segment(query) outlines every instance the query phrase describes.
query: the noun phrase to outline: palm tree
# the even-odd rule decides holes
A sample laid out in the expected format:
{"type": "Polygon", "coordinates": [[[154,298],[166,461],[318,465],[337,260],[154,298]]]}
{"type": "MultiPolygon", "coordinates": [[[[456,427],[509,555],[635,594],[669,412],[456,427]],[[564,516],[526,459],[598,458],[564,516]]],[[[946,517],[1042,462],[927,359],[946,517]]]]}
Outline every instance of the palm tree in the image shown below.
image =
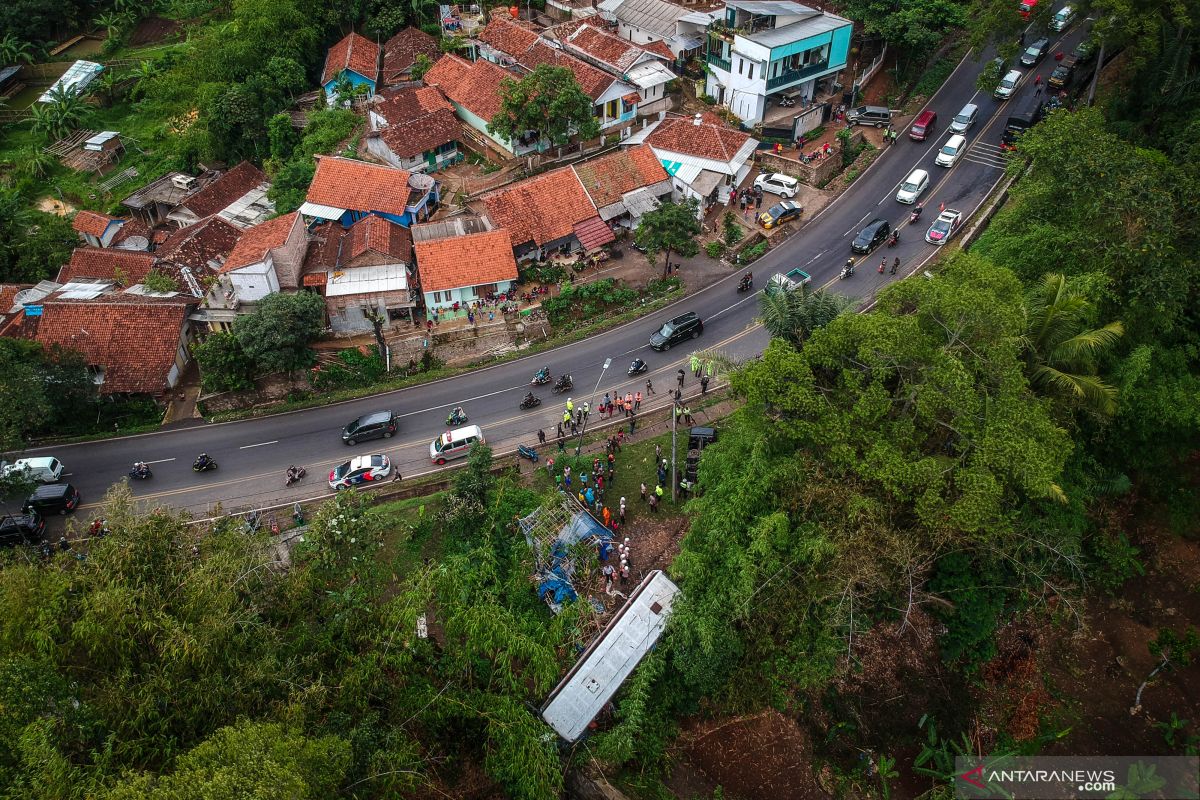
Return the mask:
{"type": "Polygon", "coordinates": [[[41,180],[47,177],[57,160],[52,154],[39,147],[33,146],[24,150],[21,156],[18,168],[21,173],[36,180],[41,180]]]}
{"type": "Polygon", "coordinates": [[[1063,396],[1098,414],[1111,415],[1116,411],[1117,389],[1101,379],[1097,373],[1097,361],[1104,352],[1116,344],[1124,332],[1122,322],[1113,321],[1096,330],[1089,326],[1095,310],[1092,305],[1079,291],[1068,286],[1066,278],[1062,274],[1048,273],[1026,299],[1025,306],[1027,329],[1023,341],[1027,376],[1033,388],[1044,393],[1063,396]]]}
{"type": "Polygon", "coordinates": [[[850,307],[851,301],[846,297],[821,290],[813,290],[805,283],[793,288],[775,285],[769,286],[762,294],[760,302],[760,312],[762,324],[773,338],[782,338],[798,350],[814,331],[826,325],[850,307]]]}
{"type": "Polygon", "coordinates": [[[0,64],[13,64],[19,61],[32,62],[34,58],[34,49],[30,43],[21,40],[9,32],[0,41],[0,64]]]}
{"type": "Polygon", "coordinates": [[[32,115],[30,119],[33,131],[45,133],[55,139],[59,139],[78,127],[86,118],[90,112],[89,107],[84,99],[77,91],[56,87],[50,91],[50,101],[45,103],[35,103],[30,110],[32,115]]]}

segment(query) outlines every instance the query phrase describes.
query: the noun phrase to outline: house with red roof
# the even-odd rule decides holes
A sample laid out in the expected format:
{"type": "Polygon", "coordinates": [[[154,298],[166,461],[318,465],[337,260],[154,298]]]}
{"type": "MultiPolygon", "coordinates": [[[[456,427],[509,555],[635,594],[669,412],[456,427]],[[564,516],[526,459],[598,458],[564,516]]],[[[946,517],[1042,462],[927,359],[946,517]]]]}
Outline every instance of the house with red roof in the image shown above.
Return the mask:
{"type": "Polygon", "coordinates": [[[641,45],[621,39],[596,25],[593,17],[580,21],[568,22],[549,30],[547,34],[560,44],[568,53],[602,70],[606,73],[634,85],[639,95],[637,113],[643,116],[669,109],[671,104],[666,92],[666,86],[677,77],[670,68],[675,56],[663,42],[653,42],[641,45]]]}
{"type": "Polygon", "coordinates": [[[698,113],[693,116],[669,115],[640,129],[620,143],[628,149],[649,145],[671,179],[675,200],[695,199],[699,202],[701,215],[714,204],[724,204],[733,188],[739,186],[748,175],[753,165],[753,155],[759,143],[749,135],[733,129],[712,113],[698,113]]]}
{"type": "Polygon", "coordinates": [[[307,233],[300,212],[291,212],[248,229],[244,231],[220,268],[219,273],[231,288],[238,304],[252,304],[275,292],[295,290],[301,286],[301,274],[308,245],[307,233]]]}
{"type": "Polygon", "coordinates": [[[427,312],[452,309],[510,292],[518,275],[512,241],[507,230],[488,229],[486,222],[476,217],[459,216],[440,222],[414,226],[412,231],[421,289],[427,312]]]}
{"type": "Polygon", "coordinates": [[[451,104],[459,120],[469,126],[489,145],[506,155],[520,155],[538,150],[536,140],[520,140],[513,142],[488,130],[488,124],[501,108],[501,83],[507,79],[518,80],[520,75],[484,58],[471,62],[450,53],[441,57],[424,77],[424,83],[441,91],[451,104]]]}
{"type": "Polygon", "coordinates": [[[613,231],[599,216],[598,210],[573,168],[564,167],[534,177],[484,195],[481,200],[492,226],[508,231],[517,260],[525,260],[544,257],[550,253],[577,250],[591,251],[616,239],[613,231]]]}
{"type": "Polygon", "coordinates": [[[382,86],[391,86],[413,80],[412,70],[419,56],[425,56],[431,64],[437,61],[442,53],[437,39],[421,30],[410,26],[398,32],[383,45],[383,57],[382,86]]]}
{"type": "Polygon", "coordinates": [[[217,215],[239,228],[245,229],[265,221],[276,213],[274,204],[267,196],[271,184],[266,175],[250,162],[244,161],[221,174],[194,193],[185,197],[167,215],[167,219],[183,227],[189,226],[207,217],[217,215]]]}
{"type": "Polygon", "coordinates": [[[204,280],[218,274],[240,239],[243,231],[220,216],[213,215],[171,233],[154,251],[158,268],[167,274],[177,277],[181,286],[196,296],[203,296],[204,292],[201,285],[204,280]]]}
{"type": "Polygon", "coordinates": [[[112,246],[126,220],[100,213],[86,210],[82,210],[77,212],[72,221],[72,227],[89,246],[100,248],[106,248],[112,246]]]}
{"type": "Polygon", "coordinates": [[[372,317],[382,318],[385,330],[397,324],[411,324],[417,295],[412,235],[408,229],[378,216],[367,216],[346,229],[335,222],[323,222],[312,229],[302,280],[303,286],[325,297],[329,323],[335,333],[351,335],[373,331],[372,317]]]}
{"type": "Polygon", "coordinates": [[[317,221],[336,221],[347,228],[363,217],[375,215],[405,227],[428,218],[438,206],[440,183],[428,175],[343,157],[317,155],[316,171],[299,212],[317,221]]]}
{"type": "Polygon", "coordinates": [[[365,137],[365,147],[370,154],[389,165],[411,172],[433,172],[462,160],[457,141],[461,135],[461,126],[454,107],[436,87],[384,89],[369,102],[367,115],[368,131],[365,137]]]}
{"type": "Polygon", "coordinates": [[[379,80],[380,45],[353,31],[328,50],[322,74],[321,83],[330,105],[334,105],[338,100],[339,88],[371,96],[375,93],[379,80]]]}
{"type": "Polygon", "coordinates": [[[157,259],[155,255],[145,252],[106,248],[81,247],[73,250],[70,261],[61,267],[56,278],[57,283],[64,284],[77,280],[102,280],[111,281],[123,286],[132,286],[140,283],[155,266],[157,259]]]}

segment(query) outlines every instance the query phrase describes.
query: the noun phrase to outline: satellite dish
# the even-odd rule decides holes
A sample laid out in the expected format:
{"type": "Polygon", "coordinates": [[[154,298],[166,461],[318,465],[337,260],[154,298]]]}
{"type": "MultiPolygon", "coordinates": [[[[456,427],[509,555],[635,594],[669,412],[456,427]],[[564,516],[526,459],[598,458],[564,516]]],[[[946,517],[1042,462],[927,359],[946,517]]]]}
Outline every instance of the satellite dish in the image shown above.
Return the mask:
{"type": "Polygon", "coordinates": [[[44,296],[35,289],[33,288],[29,288],[18,291],[14,296],[13,301],[13,307],[18,307],[23,305],[28,300],[36,299],[39,295],[44,296]]]}
{"type": "Polygon", "coordinates": [[[124,238],[117,246],[117,249],[128,250],[145,251],[149,250],[150,241],[147,237],[139,235],[135,235],[124,238]]]}

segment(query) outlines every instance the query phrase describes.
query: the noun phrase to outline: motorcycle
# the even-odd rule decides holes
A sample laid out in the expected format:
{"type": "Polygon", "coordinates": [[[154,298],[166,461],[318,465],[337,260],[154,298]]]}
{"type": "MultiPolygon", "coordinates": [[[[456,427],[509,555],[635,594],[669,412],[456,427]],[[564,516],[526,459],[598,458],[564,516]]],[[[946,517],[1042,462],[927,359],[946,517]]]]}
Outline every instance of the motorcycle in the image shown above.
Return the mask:
{"type": "Polygon", "coordinates": [[[855,270],[854,262],[850,259],[843,267],[840,274],[840,279],[846,279],[854,276],[855,270]]]}
{"type": "Polygon", "coordinates": [[[132,478],[139,480],[145,480],[152,477],[152,470],[146,465],[143,464],[139,466],[135,465],[127,474],[132,478]]]}
{"type": "Polygon", "coordinates": [[[537,407],[541,402],[540,398],[528,394],[521,402],[520,405],[520,410],[526,410],[537,407]]]}
{"type": "Polygon", "coordinates": [[[639,358],[633,360],[627,372],[628,376],[633,376],[641,374],[647,371],[648,367],[647,363],[639,358]]]}
{"type": "Polygon", "coordinates": [[[752,278],[747,278],[743,277],[737,285],[737,292],[740,293],[750,290],[752,288],[753,282],[752,278]]]}
{"type": "Polygon", "coordinates": [[[446,427],[456,427],[467,424],[468,417],[464,410],[460,407],[456,407],[448,416],[446,420],[446,427]]]}
{"type": "Polygon", "coordinates": [[[553,392],[557,394],[567,391],[573,388],[573,382],[570,375],[562,375],[556,382],[552,389],[553,392]]]}
{"type": "Polygon", "coordinates": [[[538,386],[547,384],[550,380],[551,375],[548,367],[544,367],[536,373],[531,382],[531,385],[538,386]]]}
{"type": "Polygon", "coordinates": [[[788,108],[796,106],[796,101],[794,98],[786,97],[781,97],[778,102],[778,106],[788,108]]]}
{"type": "Polygon", "coordinates": [[[909,224],[915,224],[919,219],[924,208],[920,205],[917,205],[912,211],[910,215],[909,224]]]}
{"type": "Polygon", "coordinates": [[[533,448],[525,445],[518,445],[518,455],[531,461],[532,462],[537,462],[539,458],[537,451],[533,448]]]}
{"type": "Polygon", "coordinates": [[[896,246],[899,240],[899,235],[898,230],[893,230],[887,242],[887,246],[890,248],[896,246]]]}
{"type": "Polygon", "coordinates": [[[306,476],[306,470],[302,467],[293,467],[288,469],[285,486],[288,487],[298,482],[306,476]]]}
{"type": "Polygon", "coordinates": [[[216,470],[218,466],[216,461],[206,456],[199,456],[193,463],[192,468],[194,472],[202,472],[212,470],[216,470]]]}

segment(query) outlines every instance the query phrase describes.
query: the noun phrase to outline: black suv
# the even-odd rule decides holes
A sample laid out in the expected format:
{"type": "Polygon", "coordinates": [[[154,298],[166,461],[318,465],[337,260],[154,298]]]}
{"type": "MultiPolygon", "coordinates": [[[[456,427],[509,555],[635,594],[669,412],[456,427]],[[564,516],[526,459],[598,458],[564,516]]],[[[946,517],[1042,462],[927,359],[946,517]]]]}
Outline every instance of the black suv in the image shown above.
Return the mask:
{"type": "Polygon", "coordinates": [[[703,333],[703,325],[702,321],[695,312],[688,312],[666,322],[663,326],[650,337],[650,345],[654,350],[667,351],[672,346],[687,340],[696,338],[703,333]]]}
{"type": "Polygon", "coordinates": [[[33,544],[40,540],[45,528],[45,522],[35,511],[22,515],[0,517],[0,546],[11,546],[19,544],[33,544]]]}
{"type": "Polygon", "coordinates": [[[79,505],[81,497],[78,491],[71,483],[45,485],[38,487],[27,499],[23,509],[27,513],[32,509],[42,516],[53,513],[64,515],[77,509],[79,505]]]}
{"type": "Polygon", "coordinates": [[[884,242],[890,232],[890,225],[885,219],[875,219],[870,222],[857,236],[851,243],[852,252],[863,254],[868,253],[884,242]]]}
{"type": "Polygon", "coordinates": [[[398,420],[391,411],[380,411],[365,415],[346,425],[342,431],[343,442],[348,445],[354,445],[360,441],[377,438],[389,438],[396,433],[398,426],[398,420]]]}

